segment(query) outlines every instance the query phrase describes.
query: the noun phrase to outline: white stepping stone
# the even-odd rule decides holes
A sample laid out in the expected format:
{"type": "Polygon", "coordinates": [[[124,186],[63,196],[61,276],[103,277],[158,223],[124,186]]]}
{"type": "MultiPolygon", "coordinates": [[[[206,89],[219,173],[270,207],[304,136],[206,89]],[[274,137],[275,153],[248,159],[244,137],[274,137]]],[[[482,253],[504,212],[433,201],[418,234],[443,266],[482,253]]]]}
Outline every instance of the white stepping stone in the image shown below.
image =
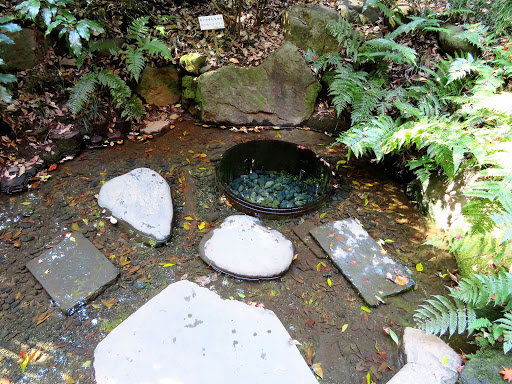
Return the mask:
{"type": "Polygon", "coordinates": [[[236,383],[253,384],[317,384],[317,381],[296,347],[290,344],[290,336],[273,311],[247,305],[242,302],[222,299],[216,294],[189,281],[179,281],[166,288],[123,322],[98,344],[94,354],[95,379],[97,384],[203,384],[207,383],[218,384],[236,383]]]}
{"type": "Polygon", "coordinates": [[[249,279],[257,279],[274,278],[282,275],[287,271],[293,259],[293,243],[278,231],[269,229],[261,224],[259,219],[244,215],[234,215],[226,218],[219,227],[208,233],[202,240],[199,246],[199,253],[202,259],[216,269],[234,276],[249,279]]]}
{"type": "Polygon", "coordinates": [[[170,237],[173,214],[173,208],[170,188],[166,181],[156,172],[148,168],[137,168],[126,174],[110,180],[103,185],[99,194],[98,203],[100,207],[108,209],[113,216],[127,223],[144,236],[160,244],[166,241],[170,237]]]}

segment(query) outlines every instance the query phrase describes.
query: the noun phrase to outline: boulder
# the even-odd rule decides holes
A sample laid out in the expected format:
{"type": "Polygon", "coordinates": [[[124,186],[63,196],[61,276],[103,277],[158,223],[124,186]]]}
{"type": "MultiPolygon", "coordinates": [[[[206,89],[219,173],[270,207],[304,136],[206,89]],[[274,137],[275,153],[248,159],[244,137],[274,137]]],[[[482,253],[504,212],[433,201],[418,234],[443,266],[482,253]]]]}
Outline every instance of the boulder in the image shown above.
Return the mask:
{"type": "Polygon", "coordinates": [[[328,22],[340,20],[340,16],[336,11],[321,5],[317,5],[310,7],[299,5],[295,5],[282,14],[282,24],[285,40],[294,44],[298,47],[304,50],[314,50],[317,54],[321,55],[328,52],[339,50],[339,45],[336,39],[326,28],[328,22]]]}
{"type": "Polygon", "coordinates": [[[110,180],[103,185],[99,194],[98,203],[100,207],[108,209],[114,217],[128,224],[141,234],[148,243],[158,245],[163,243],[170,238],[173,213],[173,208],[170,188],[166,181],[156,172],[147,168],[137,168],[126,174],[110,180]]]}
{"type": "Polygon", "coordinates": [[[170,121],[168,120],[159,120],[155,121],[147,122],[140,130],[140,132],[147,135],[151,135],[153,136],[162,134],[168,131],[170,127],[170,121]]]}
{"type": "Polygon", "coordinates": [[[481,350],[475,354],[465,366],[461,373],[460,380],[460,384],[502,384],[505,382],[502,375],[500,373],[505,367],[512,368],[512,357],[509,355],[504,355],[502,351],[487,349],[485,350],[481,350]]]}
{"type": "Polygon", "coordinates": [[[341,4],[338,5],[338,11],[341,16],[352,23],[361,24],[374,24],[378,21],[382,14],[380,10],[376,7],[372,6],[368,6],[363,13],[364,0],[342,0],[341,4]]]}
{"type": "Polygon", "coordinates": [[[20,31],[11,33],[4,33],[13,40],[15,44],[0,43],[0,56],[4,61],[5,63],[2,67],[3,70],[12,71],[19,71],[32,68],[41,61],[48,49],[49,45],[49,39],[45,39],[43,34],[38,28],[24,28],[20,31]]]}
{"type": "Polygon", "coordinates": [[[465,31],[465,29],[459,26],[453,24],[447,23],[442,25],[443,28],[447,29],[452,32],[439,31],[439,40],[441,48],[448,54],[452,56],[456,53],[461,54],[471,53],[473,56],[477,56],[479,53],[479,49],[468,41],[460,37],[461,33],[465,31]]]}
{"type": "Polygon", "coordinates": [[[428,369],[436,379],[432,384],[436,383],[443,384],[455,384],[459,378],[458,369],[462,363],[460,356],[454,350],[438,337],[424,332],[418,329],[407,327],[404,332],[403,341],[403,347],[406,358],[407,366],[411,363],[422,365],[428,369]]]}
{"type": "Polygon", "coordinates": [[[287,271],[293,259],[293,243],[278,231],[269,229],[261,224],[259,219],[244,215],[235,215],[227,218],[222,222],[221,226],[208,233],[202,240],[199,246],[200,257],[208,264],[221,271],[237,277],[252,279],[262,279],[278,277],[287,271]]]}
{"type": "Polygon", "coordinates": [[[201,69],[206,62],[206,57],[198,53],[192,53],[184,55],[180,59],[180,65],[188,72],[192,74],[198,75],[201,69]]]}
{"type": "Polygon", "coordinates": [[[173,65],[160,68],[146,67],[143,72],[141,80],[136,89],[136,92],[149,104],[160,106],[172,105],[178,102],[181,96],[181,80],[176,66],[173,65]]]}
{"type": "Polygon", "coordinates": [[[321,86],[306,64],[304,59],[293,44],[286,42],[277,51],[273,53],[258,67],[241,68],[232,65],[202,74],[198,80],[198,88],[196,96],[201,112],[202,121],[235,125],[258,124],[281,125],[299,125],[311,115],[321,86]]]}

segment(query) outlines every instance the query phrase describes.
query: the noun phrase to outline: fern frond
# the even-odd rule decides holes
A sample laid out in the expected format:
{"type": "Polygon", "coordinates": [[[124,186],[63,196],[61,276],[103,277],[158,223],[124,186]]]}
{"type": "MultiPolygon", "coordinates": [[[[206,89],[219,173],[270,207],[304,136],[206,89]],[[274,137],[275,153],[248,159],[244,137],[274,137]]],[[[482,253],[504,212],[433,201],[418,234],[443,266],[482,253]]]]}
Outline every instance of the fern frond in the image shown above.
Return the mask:
{"type": "Polygon", "coordinates": [[[404,64],[416,65],[416,58],[417,54],[415,50],[400,44],[390,39],[382,38],[378,38],[367,41],[360,48],[359,56],[365,60],[374,61],[377,59],[387,60],[395,62],[395,63],[404,64]]]}
{"type": "Polygon", "coordinates": [[[144,42],[144,43],[139,46],[144,50],[148,51],[149,54],[153,56],[159,55],[170,60],[172,59],[172,56],[167,45],[162,41],[158,39],[152,39],[148,36],[144,42]]]}
{"type": "Polygon", "coordinates": [[[133,76],[136,82],[139,82],[139,77],[143,70],[145,66],[144,52],[142,48],[132,49],[134,48],[130,47],[123,53],[125,53],[127,68],[133,76]]]}
{"type": "Polygon", "coordinates": [[[475,274],[465,278],[462,278],[458,285],[457,289],[450,288],[450,295],[455,298],[462,301],[475,308],[481,308],[492,302],[496,305],[505,305],[512,300],[512,274],[507,272],[502,272],[497,275],[489,275],[475,274]]]}
{"type": "Polygon", "coordinates": [[[87,102],[89,101],[91,96],[95,91],[97,87],[98,77],[97,73],[89,73],[85,75],[76,83],[71,92],[71,95],[69,101],[70,111],[75,115],[82,111],[87,102]]]}
{"type": "Polygon", "coordinates": [[[345,66],[340,66],[335,69],[336,74],[334,80],[329,88],[329,94],[334,96],[333,103],[339,116],[347,106],[347,105],[352,103],[355,95],[363,92],[363,87],[367,80],[368,73],[362,71],[356,72],[351,65],[343,65],[345,66]]]}
{"type": "Polygon", "coordinates": [[[150,31],[147,25],[149,22],[150,16],[143,16],[145,17],[140,17],[133,20],[128,27],[127,30],[128,33],[127,38],[129,38],[137,40],[141,40],[148,36],[150,31]]]}
{"type": "Polygon", "coordinates": [[[133,120],[139,121],[145,113],[145,109],[140,99],[136,95],[132,95],[129,99],[124,102],[124,108],[122,112],[121,111],[121,116],[133,120]]]}
{"type": "Polygon", "coordinates": [[[470,306],[466,306],[459,300],[454,298],[450,299],[436,294],[431,300],[426,300],[427,304],[421,305],[416,311],[414,316],[419,328],[428,333],[443,335],[448,331],[450,336],[456,332],[460,334],[464,332],[471,323],[476,319],[476,315],[474,311],[470,306]]]}
{"type": "Polygon", "coordinates": [[[119,45],[111,41],[99,40],[95,40],[97,41],[91,41],[89,44],[89,50],[92,52],[104,51],[108,51],[111,55],[115,55],[120,49],[119,45]]]}

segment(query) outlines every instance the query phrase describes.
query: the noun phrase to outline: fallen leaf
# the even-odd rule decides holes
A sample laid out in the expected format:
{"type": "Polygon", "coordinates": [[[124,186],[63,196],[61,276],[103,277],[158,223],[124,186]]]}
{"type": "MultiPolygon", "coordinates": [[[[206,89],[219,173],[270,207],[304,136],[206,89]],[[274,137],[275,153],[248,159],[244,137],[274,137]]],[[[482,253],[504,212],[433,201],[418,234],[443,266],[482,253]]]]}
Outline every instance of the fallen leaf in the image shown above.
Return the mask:
{"type": "Polygon", "coordinates": [[[341,331],[342,333],[346,331],[349,325],[347,324],[343,324],[341,331]]]}
{"type": "Polygon", "coordinates": [[[48,169],[48,171],[52,171],[56,169],[57,168],[57,164],[52,164],[48,169]]]}
{"type": "Polygon", "coordinates": [[[416,264],[416,269],[418,272],[422,272],[423,270],[423,265],[421,263],[417,263],[419,264],[416,264]]]}
{"type": "Polygon", "coordinates": [[[237,64],[240,62],[235,58],[230,58],[229,61],[235,64],[237,64]]]}
{"type": "Polygon", "coordinates": [[[199,230],[203,230],[206,226],[205,222],[200,222],[202,223],[198,224],[198,228],[199,230]]]}
{"type": "Polygon", "coordinates": [[[394,331],[388,327],[383,327],[384,332],[389,335],[394,342],[398,345],[399,341],[398,337],[394,331]]]}
{"type": "Polygon", "coordinates": [[[36,325],[38,325],[42,323],[50,316],[53,311],[54,310],[47,310],[47,311],[38,316],[37,320],[36,325]]]}
{"type": "Polygon", "coordinates": [[[83,363],[81,367],[84,368],[86,368],[90,366],[92,362],[90,361],[92,360],[87,360],[87,361],[83,363]]]}
{"type": "Polygon", "coordinates": [[[331,287],[332,287],[332,282],[330,278],[328,278],[327,281],[328,286],[331,287]]]}
{"type": "Polygon", "coordinates": [[[312,351],[311,347],[307,347],[309,348],[306,351],[306,362],[308,366],[312,366],[312,351]]]}
{"type": "Polygon", "coordinates": [[[368,307],[364,306],[361,307],[361,308],[364,312],[371,313],[371,311],[368,307]]]}
{"type": "Polygon", "coordinates": [[[191,228],[189,223],[187,222],[186,221],[183,225],[184,229],[188,231],[191,228]]]}
{"type": "Polygon", "coordinates": [[[164,268],[170,267],[176,265],[172,263],[159,263],[160,266],[164,268]]]}
{"type": "Polygon", "coordinates": [[[245,298],[247,296],[245,294],[238,292],[237,291],[237,295],[242,298],[245,298]]]}
{"type": "Polygon", "coordinates": [[[289,345],[297,345],[301,346],[302,344],[298,341],[294,339],[290,339],[289,343],[291,344],[289,345]]]}
{"type": "Polygon", "coordinates": [[[74,384],[75,382],[75,381],[69,374],[65,373],[62,374],[62,375],[65,380],[65,383],[68,384],[74,384]]]}
{"type": "Polygon", "coordinates": [[[111,298],[113,299],[106,300],[102,299],[101,301],[103,305],[104,305],[108,308],[110,308],[120,300],[117,298],[111,298]]]}
{"type": "Polygon", "coordinates": [[[79,224],[73,223],[72,226],[72,230],[75,231],[79,231],[80,229],[81,228],[77,225],[79,224]]]}
{"type": "Polygon", "coordinates": [[[397,276],[394,280],[395,283],[399,285],[404,285],[408,284],[410,280],[407,276],[397,275],[397,276]]]}
{"type": "Polygon", "coordinates": [[[11,383],[9,378],[0,378],[0,384],[9,384],[11,383]]]}
{"type": "Polygon", "coordinates": [[[26,357],[24,359],[20,364],[20,368],[22,372],[23,374],[29,361],[29,357],[27,354],[26,357]]]}
{"type": "Polygon", "coordinates": [[[503,367],[503,371],[500,371],[500,372],[503,376],[503,380],[505,381],[512,382],[512,368],[507,368],[503,367]]]}
{"type": "Polygon", "coordinates": [[[313,368],[314,373],[322,379],[323,379],[323,371],[320,364],[318,363],[312,365],[312,370],[313,368]]]}

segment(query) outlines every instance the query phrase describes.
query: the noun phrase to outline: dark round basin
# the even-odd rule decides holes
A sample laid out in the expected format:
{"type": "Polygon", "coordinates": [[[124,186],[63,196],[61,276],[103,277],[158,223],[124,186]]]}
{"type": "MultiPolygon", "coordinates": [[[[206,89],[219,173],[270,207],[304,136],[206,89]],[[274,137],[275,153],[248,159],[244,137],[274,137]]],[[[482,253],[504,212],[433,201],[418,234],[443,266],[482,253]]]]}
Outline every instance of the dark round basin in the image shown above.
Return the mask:
{"type": "MultiPolygon", "coordinates": [[[[317,209],[329,195],[332,187],[331,172],[327,165],[312,151],[302,146],[288,142],[273,140],[256,140],[236,145],[225,152],[216,169],[216,178],[219,188],[226,196],[235,208],[245,213],[257,216],[272,218],[282,218],[298,216],[304,213],[317,209]],[[245,184],[255,185],[259,192],[269,185],[275,185],[279,192],[270,189],[271,194],[278,194],[277,202],[275,197],[267,199],[259,195],[255,197],[256,193],[245,184]],[[271,176],[277,178],[271,183],[267,182],[271,176]]],[[[261,192],[267,195],[269,192],[261,192]]]]}

